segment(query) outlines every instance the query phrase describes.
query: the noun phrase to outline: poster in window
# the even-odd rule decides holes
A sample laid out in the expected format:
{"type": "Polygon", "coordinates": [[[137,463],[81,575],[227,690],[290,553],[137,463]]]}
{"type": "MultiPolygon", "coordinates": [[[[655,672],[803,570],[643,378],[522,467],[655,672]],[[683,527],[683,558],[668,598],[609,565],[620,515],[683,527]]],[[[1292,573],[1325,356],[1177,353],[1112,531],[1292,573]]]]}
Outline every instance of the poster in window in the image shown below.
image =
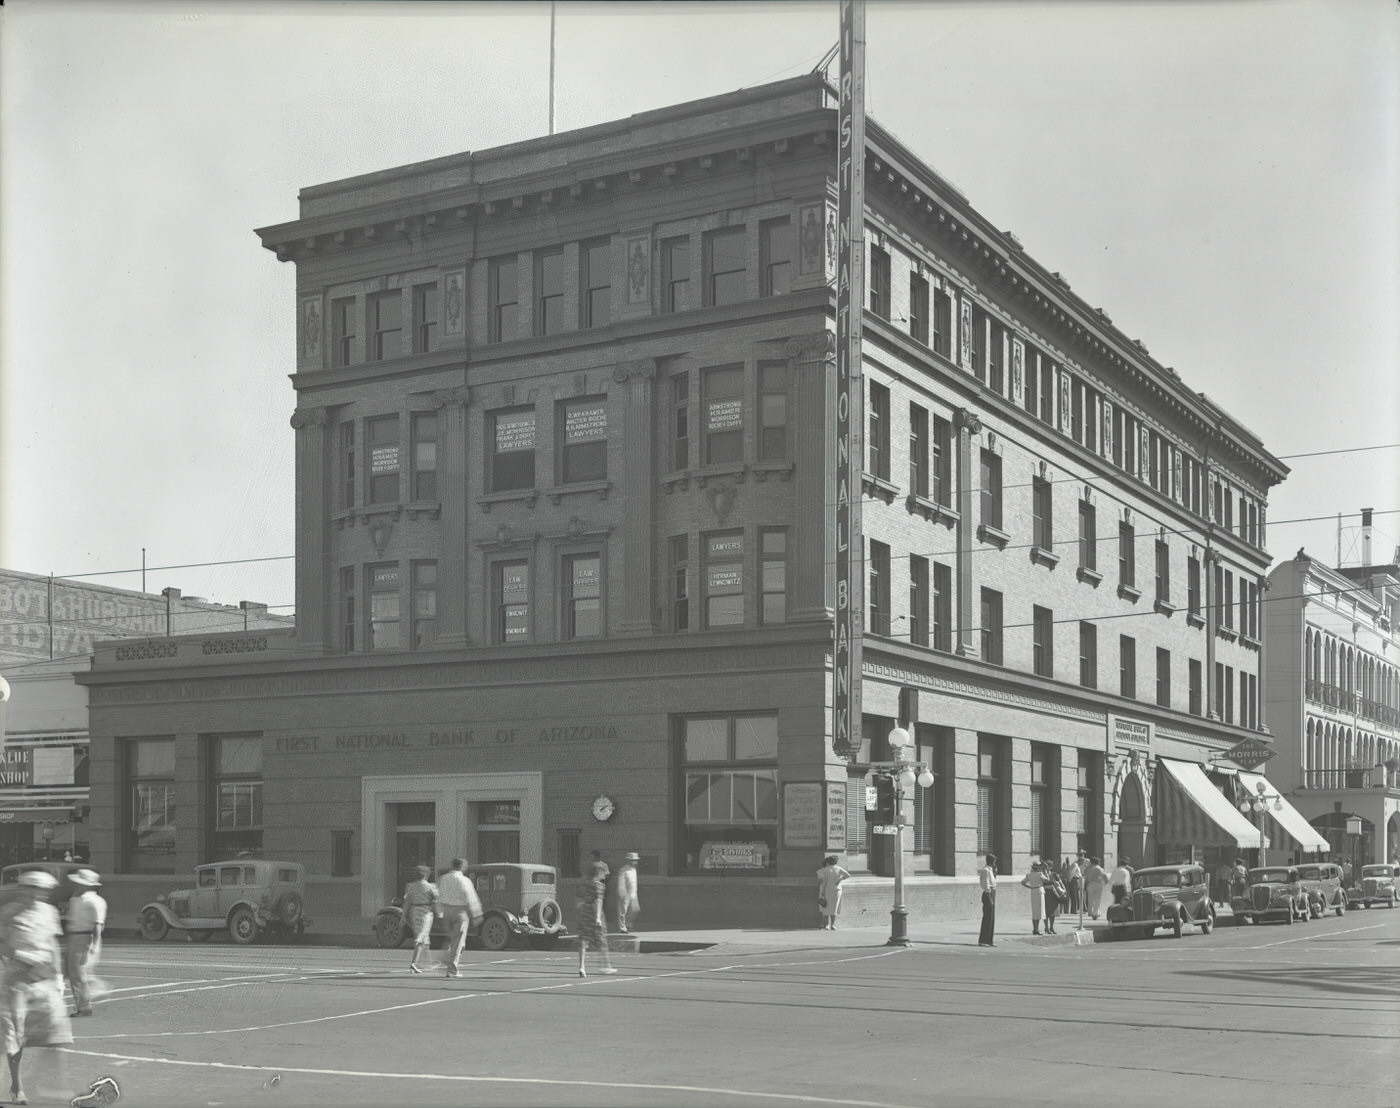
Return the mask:
{"type": "Polygon", "coordinates": [[[397,473],[399,469],[399,448],[398,444],[383,446],[376,446],[371,449],[371,464],[370,469],[371,475],[376,475],[397,473]]]}
{"type": "Polygon", "coordinates": [[[443,334],[450,337],[461,337],[465,331],[465,269],[450,270],[443,274],[444,294],[443,300],[444,310],[443,334]]]}
{"type": "Polygon", "coordinates": [[[826,782],[826,839],[825,850],[845,851],[847,842],[846,813],[846,791],[845,782],[826,782]]]}
{"type": "Polygon", "coordinates": [[[534,449],[535,423],[535,413],[531,411],[498,416],[495,421],[496,431],[496,451],[500,453],[529,450],[534,449]]]}
{"type": "Polygon", "coordinates": [[[627,303],[632,304],[648,303],[650,298],[651,254],[651,241],[649,236],[627,239],[626,255],[627,259],[627,303]]]}
{"type": "Polygon", "coordinates": [[[824,842],[823,819],[823,785],[819,783],[785,783],[783,794],[783,816],[784,842],[787,847],[821,848],[824,842]]]}
{"type": "Polygon", "coordinates": [[[725,870],[736,869],[763,869],[768,865],[769,847],[766,842],[758,841],[747,842],[707,842],[702,845],[700,856],[700,868],[725,870]]]}
{"type": "Polygon", "coordinates": [[[580,442],[601,440],[606,437],[607,429],[606,409],[602,401],[595,403],[570,407],[565,415],[565,442],[571,444],[580,442]]]}
{"type": "Polygon", "coordinates": [[[707,432],[722,432],[742,429],[743,421],[743,403],[740,398],[711,401],[707,407],[707,432]]]}

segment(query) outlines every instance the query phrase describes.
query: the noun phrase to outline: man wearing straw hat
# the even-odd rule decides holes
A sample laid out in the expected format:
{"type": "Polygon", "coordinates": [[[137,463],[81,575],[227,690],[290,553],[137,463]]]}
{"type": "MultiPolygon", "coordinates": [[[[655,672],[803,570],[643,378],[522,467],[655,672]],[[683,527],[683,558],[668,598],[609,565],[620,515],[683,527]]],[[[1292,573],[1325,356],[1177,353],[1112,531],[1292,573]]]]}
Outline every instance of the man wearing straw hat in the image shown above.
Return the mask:
{"type": "Polygon", "coordinates": [[[68,940],[66,971],[73,992],[74,1016],[91,1016],[94,979],[90,975],[101,954],[101,938],[107,914],[107,904],[96,890],[101,883],[99,874],[91,869],[84,868],[70,872],[68,879],[82,889],[70,898],[65,912],[68,940]]]}
{"type": "Polygon", "coordinates": [[[625,855],[624,862],[617,873],[617,908],[619,933],[628,933],[633,919],[640,910],[636,864],[640,860],[638,853],[630,852],[625,855]]]}

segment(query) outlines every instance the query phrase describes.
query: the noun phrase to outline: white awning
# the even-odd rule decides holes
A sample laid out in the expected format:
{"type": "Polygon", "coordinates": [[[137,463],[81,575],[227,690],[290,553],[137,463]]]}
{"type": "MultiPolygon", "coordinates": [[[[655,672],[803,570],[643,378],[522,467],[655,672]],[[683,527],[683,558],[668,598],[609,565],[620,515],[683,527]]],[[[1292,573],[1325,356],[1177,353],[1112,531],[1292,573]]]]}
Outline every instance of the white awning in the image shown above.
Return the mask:
{"type": "Polygon", "coordinates": [[[1269,783],[1263,775],[1240,771],[1238,777],[1243,792],[1250,796],[1256,796],[1261,783],[1269,796],[1277,796],[1281,808],[1276,810],[1272,799],[1265,810],[1283,836],[1278,849],[1296,849],[1304,853],[1329,852],[1332,848],[1327,839],[1317,832],[1302,815],[1269,783]]]}
{"type": "MultiPolygon", "coordinates": [[[[1212,784],[1198,764],[1159,758],[1159,764],[1165,772],[1157,775],[1154,799],[1154,832],[1158,843],[1231,846],[1241,851],[1261,847],[1261,831],[1240,813],[1230,799],[1212,784]]],[[[1267,849],[1268,839],[1264,836],[1263,844],[1267,849]]]]}

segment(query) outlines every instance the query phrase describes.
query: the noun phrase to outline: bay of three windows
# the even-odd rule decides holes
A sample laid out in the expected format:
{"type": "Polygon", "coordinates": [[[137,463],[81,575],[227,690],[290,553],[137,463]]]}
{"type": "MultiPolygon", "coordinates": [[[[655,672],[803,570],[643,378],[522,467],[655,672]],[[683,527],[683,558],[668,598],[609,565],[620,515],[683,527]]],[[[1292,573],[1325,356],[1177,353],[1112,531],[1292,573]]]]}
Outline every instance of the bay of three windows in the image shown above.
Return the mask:
{"type": "Polygon", "coordinates": [[[370,293],[362,297],[333,297],[331,304],[331,357],[333,366],[344,367],[360,361],[375,362],[436,350],[441,316],[440,290],[437,282],[424,282],[370,293]]]}

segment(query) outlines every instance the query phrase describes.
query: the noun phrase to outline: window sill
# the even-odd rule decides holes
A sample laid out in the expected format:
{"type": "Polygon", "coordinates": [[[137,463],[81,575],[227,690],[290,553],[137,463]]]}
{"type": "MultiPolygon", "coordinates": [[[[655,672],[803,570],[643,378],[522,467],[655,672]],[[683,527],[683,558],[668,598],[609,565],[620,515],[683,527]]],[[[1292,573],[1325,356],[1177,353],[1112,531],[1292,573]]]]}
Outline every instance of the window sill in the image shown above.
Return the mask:
{"type": "Polygon", "coordinates": [[[1261,642],[1253,637],[1241,634],[1239,640],[1241,645],[1251,649],[1258,650],[1261,648],[1261,642]]]}
{"type": "Polygon", "coordinates": [[[1187,625],[1198,629],[1205,627],[1205,621],[1203,617],[1197,613],[1188,613],[1186,619],[1187,625]]]}
{"type": "Polygon", "coordinates": [[[1089,583],[1096,588],[1102,581],[1104,575],[1096,570],[1083,566],[1078,566],[1076,574],[1078,581],[1089,583]]]}
{"type": "Polygon", "coordinates": [[[986,523],[979,525],[977,534],[979,539],[1000,548],[1005,548],[1009,541],[1009,535],[998,528],[986,523]]]}
{"type": "Polygon", "coordinates": [[[477,502],[484,514],[489,514],[493,507],[500,504],[513,503],[519,502],[530,508],[534,507],[539,495],[539,489],[530,488],[491,493],[479,498],[477,502]]]}
{"type": "Polygon", "coordinates": [[[1141,596],[1140,590],[1131,585],[1125,584],[1120,584],[1117,588],[1117,595],[1121,598],[1134,602],[1138,601],[1141,596]]]}
{"type": "Polygon", "coordinates": [[[1167,601],[1159,599],[1154,601],[1154,611],[1169,617],[1173,615],[1178,609],[1167,601]]]}
{"type": "Polygon", "coordinates": [[[940,504],[924,496],[917,494],[911,494],[906,497],[906,509],[912,514],[920,515],[928,522],[955,522],[960,519],[960,514],[946,505],[940,504]]]}
{"type": "Polygon", "coordinates": [[[596,494],[598,500],[605,500],[609,497],[612,483],[606,480],[597,481],[579,482],[555,486],[544,491],[553,505],[559,505],[566,496],[586,495],[592,493],[596,494]]]}
{"type": "Polygon", "coordinates": [[[1040,563],[1051,569],[1056,568],[1061,556],[1046,548],[1033,545],[1030,549],[1030,560],[1034,563],[1040,563]]]}
{"type": "Polygon", "coordinates": [[[898,492],[897,487],[886,479],[865,473],[862,478],[862,487],[864,492],[882,500],[887,504],[893,504],[898,492]]]}
{"type": "Polygon", "coordinates": [[[775,461],[761,461],[754,464],[751,468],[756,482],[763,482],[772,477],[776,477],[783,481],[790,481],[795,469],[795,464],[790,461],[781,462],[775,461]]]}
{"type": "Polygon", "coordinates": [[[1216,629],[1217,636],[1231,642],[1236,641],[1237,637],[1235,630],[1229,627],[1221,626],[1216,629]]]}

